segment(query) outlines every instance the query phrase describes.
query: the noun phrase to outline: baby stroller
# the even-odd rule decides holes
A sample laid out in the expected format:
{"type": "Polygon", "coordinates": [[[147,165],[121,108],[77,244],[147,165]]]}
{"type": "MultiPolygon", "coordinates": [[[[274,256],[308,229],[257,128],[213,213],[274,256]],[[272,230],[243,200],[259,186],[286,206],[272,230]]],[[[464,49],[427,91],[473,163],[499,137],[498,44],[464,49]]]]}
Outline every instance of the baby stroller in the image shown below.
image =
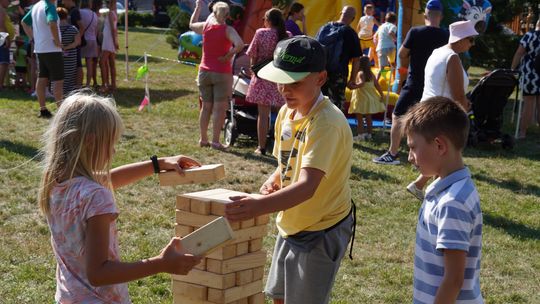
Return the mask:
{"type": "MultiPolygon", "coordinates": [[[[249,103],[245,100],[251,77],[250,66],[250,58],[246,53],[248,46],[246,45],[242,51],[235,55],[233,62],[233,90],[232,97],[230,101],[230,107],[227,111],[223,129],[224,133],[224,144],[233,146],[240,135],[244,135],[250,138],[257,138],[257,123],[258,111],[257,104],[249,103]]],[[[275,118],[277,117],[277,109],[272,109],[269,123],[270,123],[268,135],[267,146],[273,139],[275,118]]]]}
{"type": "Polygon", "coordinates": [[[512,149],[514,145],[514,140],[511,135],[502,133],[501,129],[503,124],[504,107],[505,107],[511,94],[518,84],[518,79],[519,73],[513,70],[503,69],[498,69],[491,72],[480,80],[472,90],[467,95],[472,104],[471,124],[468,141],[469,146],[475,146],[479,143],[485,142],[490,143],[500,143],[503,149],[512,149]]]}

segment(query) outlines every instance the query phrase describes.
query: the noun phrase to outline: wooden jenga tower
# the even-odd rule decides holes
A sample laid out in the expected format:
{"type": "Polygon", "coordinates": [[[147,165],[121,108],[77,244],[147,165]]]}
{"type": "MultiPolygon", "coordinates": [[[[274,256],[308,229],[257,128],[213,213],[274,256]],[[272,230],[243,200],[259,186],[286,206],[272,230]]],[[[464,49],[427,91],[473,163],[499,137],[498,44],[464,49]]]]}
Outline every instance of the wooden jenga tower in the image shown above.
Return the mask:
{"type": "MultiPolygon", "coordinates": [[[[223,246],[209,253],[198,266],[190,272],[187,276],[173,275],[172,287],[175,304],[211,304],[216,303],[223,304],[227,303],[244,304],[264,304],[263,283],[264,266],[266,261],[266,254],[262,247],[262,238],[266,235],[269,216],[266,215],[240,222],[230,222],[235,237],[223,246]]],[[[203,191],[177,195],[175,235],[179,237],[183,237],[200,227],[219,217],[224,215],[225,205],[230,202],[229,196],[245,195],[245,193],[222,189],[203,191]]]]}

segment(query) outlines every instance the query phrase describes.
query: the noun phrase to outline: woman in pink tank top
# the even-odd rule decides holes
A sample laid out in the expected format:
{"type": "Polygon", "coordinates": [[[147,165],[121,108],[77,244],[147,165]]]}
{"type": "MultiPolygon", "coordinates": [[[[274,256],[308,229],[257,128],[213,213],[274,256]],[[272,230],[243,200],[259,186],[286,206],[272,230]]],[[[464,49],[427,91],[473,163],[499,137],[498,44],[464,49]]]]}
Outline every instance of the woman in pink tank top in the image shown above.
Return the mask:
{"type": "Polygon", "coordinates": [[[224,121],[229,98],[231,98],[233,78],[231,60],[234,54],[238,53],[244,47],[244,43],[236,31],[225,23],[226,19],[229,15],[229,6],[223,2],[218,2],[213,5],[212,9],[212,13],[205,22],[198,22],[203,1],[197,0],[195,9],[190,20],[190,29],[199,34],[203,34],[203,53],[198,75],[197,82],[202,102],[199,119],[200,129],[200,134],[199,145],[202,147],[210,146],[215,149],[220,150],[224,150],[228,148],[220,143],[220,134],[224,121]],[[213,123],[213,132],[211,144],[208,140],[207,131],[211,115],[213,123]]]}

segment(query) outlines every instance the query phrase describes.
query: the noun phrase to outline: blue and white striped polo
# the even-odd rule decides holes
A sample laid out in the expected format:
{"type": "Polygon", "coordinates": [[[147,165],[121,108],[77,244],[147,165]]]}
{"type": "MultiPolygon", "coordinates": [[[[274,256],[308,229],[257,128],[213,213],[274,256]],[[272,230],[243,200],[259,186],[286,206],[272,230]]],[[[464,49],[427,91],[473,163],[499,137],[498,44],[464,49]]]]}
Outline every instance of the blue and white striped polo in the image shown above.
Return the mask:
{"type": "Polygon", "coordinates": [[[480,272],[482,231],[482,217],[479,196],[467,167],[456,171],[444,178],[440,178],[431,183],[426,190],[426,195],[419,213],[416,235],[414,270],[414,282],[413,303],[433,303],[444,274],[443,249],[462,250],[467,252],[465,275],[464,281],[456,303],[467,304],[483,303],[483,299],[481,294],[479,276],[480,272]]]}

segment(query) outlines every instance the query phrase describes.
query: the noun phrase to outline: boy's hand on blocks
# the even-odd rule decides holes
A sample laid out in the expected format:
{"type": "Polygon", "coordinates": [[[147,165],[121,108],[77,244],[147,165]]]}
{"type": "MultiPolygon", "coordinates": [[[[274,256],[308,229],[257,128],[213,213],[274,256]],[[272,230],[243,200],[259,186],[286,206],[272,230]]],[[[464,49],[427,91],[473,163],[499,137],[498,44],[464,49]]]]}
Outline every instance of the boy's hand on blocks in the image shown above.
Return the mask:
{"type": "Polygon", "coordinates": [[[184,169],[188,169],[202,166],[199,162],[189,157],[181,155],[166,157],[160,159],[160,169],[168,171],[177,171],[180,175],[184,175],[184,169]]]}
{"type": "Polygon", "coordinates": [[[256,198],[248,196],[233,196],[228,198],[234,201],[225,205],[225,212],[226,218],[232,221],[238,221],[247,220],[255,217],[261,215],[259,205],[260,201],[256,198]]]}
{"type": "Polygon", "coordinates": [[[162,271],[167,273],[180,275],[184,275],[188,274],[191,269],[195,266],[201,262],[202,257],[194,256],[188,253],[184,252],[181,245],[181,241],[179,237],[173,237],[165,248],[163,248],[158,258],[162,261],[163,269],[162,271]]]}

